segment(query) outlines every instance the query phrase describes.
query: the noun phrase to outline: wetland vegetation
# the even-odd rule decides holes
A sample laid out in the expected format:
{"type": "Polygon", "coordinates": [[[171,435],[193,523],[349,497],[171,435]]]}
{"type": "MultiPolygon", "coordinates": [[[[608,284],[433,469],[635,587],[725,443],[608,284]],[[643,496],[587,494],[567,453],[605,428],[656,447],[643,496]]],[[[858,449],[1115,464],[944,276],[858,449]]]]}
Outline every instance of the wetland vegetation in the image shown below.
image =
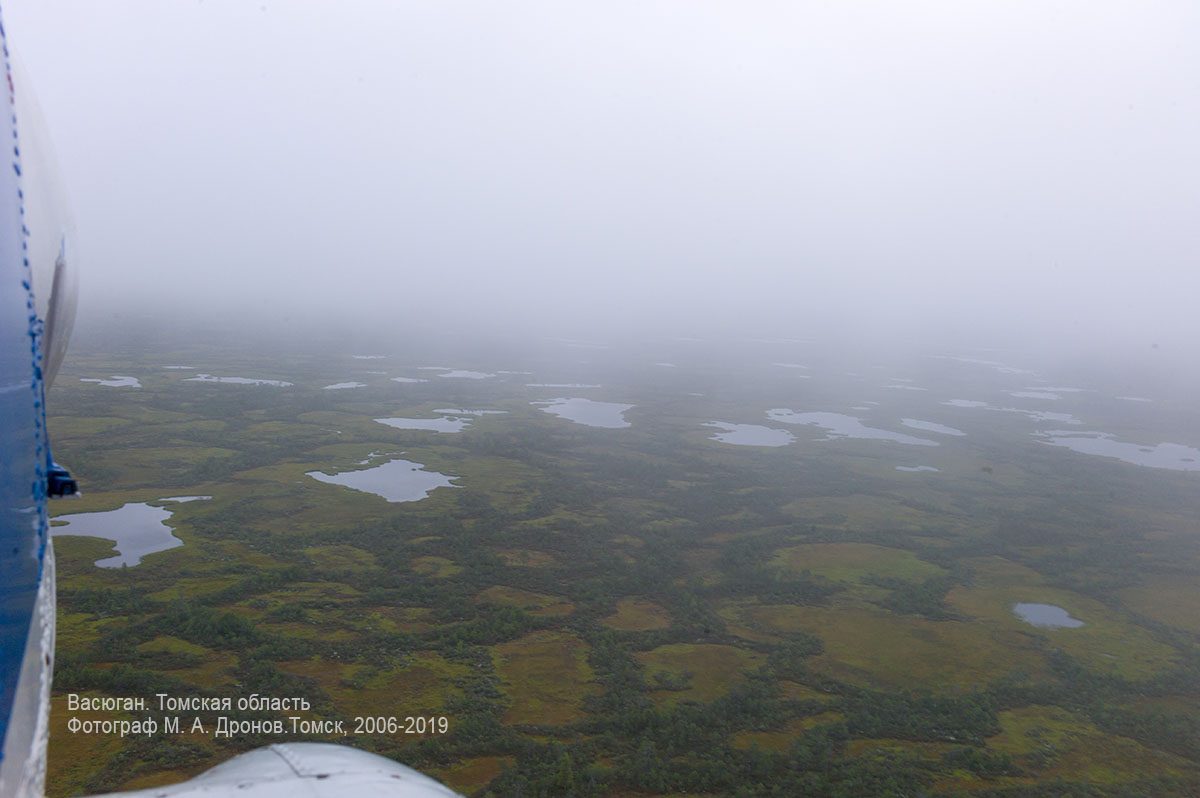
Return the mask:
{"type": "MultiPolygon", "coordinates": [[[[343,743],[396,758],[471,796],[775,795],[1170,796],[1200,792],[1200,500],[1194,472],[1144,467],[1039,442],[1036,416],[981,411],[1030,383],[1029,372],[960,354],[906,361],[885,375],[812,344],[765,340],[710,347],[682,338],[626,350],[546,345],[533,354],[410,339],[386,346],[213,334],[178,336],[131,327],[81,334],[49,401],[55,457],[72,468],[85,496],[53,507],[57,515],[106,512],[176,494],[207,498],[169,505],[176,545],[118,569],[97,567],[112,547],[99,538],[57,536],[59,616],[48,791],[53,797],[172,783],[264,743],[311,738],[343,743]],[[71,735],[66,694],[152,697],[161,691],[177,696],[305,696],[313,718],[432,715],[449,718],[446,734],[270,735],[157,734],[135,738],[71,735]],[[454,477],[454,486],[401,502],[311,476],[360,474],[383,457],[454,477]],[[593,385],[586,407],[605,407],[606,417],[575,423],[538,385],[593,385]],[[1012,611],[1021,604],[1049,604],[1084,623],[1072,629],[1030,625],[1012,611]],[[721,441],[770,419],[792,433],[740,447],[721,441]],[[386,420],[437,419],[447,413],[471,416],[451,434],[386,420]],[[81,378],[131,374],[141,387],[119,391],[81,378]],[[190,363],[199,372],[246,376],[196,378],[162,363],[190,363]],[[447,363],[425,381],[409,377],[430,362],[447,363]],[[895,432],[902,426],[934,434],[937,442],[895,432]],[[928,465],[910,466],[914,443],[928,465]],[[910,379],[926,390],[891,390],[910,379]]],[[[1063,394],[1055,405],[1125,439],[1181,440],[1198,427],[1186,404],[1122,402],[1098,390],[1063,394]]]]}

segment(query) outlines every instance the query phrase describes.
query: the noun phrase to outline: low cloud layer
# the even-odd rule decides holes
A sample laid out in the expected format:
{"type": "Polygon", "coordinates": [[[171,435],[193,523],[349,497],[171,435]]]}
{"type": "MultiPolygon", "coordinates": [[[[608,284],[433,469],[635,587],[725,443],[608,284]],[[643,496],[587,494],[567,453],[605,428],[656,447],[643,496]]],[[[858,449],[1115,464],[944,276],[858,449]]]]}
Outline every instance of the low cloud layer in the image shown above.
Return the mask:
{"type": "Polygon", "coordinates": [[[1200,85],[1200,11],[1191,3],[736,3],[436,3],[196,2],[15,0],[4,5],[6,30],[36,84],[74,200],[84,258],[82,313],[133,306],[244,309],[267,316],[402,317],[498,325],[592,321],[596,326],[809,324],[886,337],[894,330],[975,328],[1079,346],[1170,346],[1197,339],[1200,239],[1200,85]]]}

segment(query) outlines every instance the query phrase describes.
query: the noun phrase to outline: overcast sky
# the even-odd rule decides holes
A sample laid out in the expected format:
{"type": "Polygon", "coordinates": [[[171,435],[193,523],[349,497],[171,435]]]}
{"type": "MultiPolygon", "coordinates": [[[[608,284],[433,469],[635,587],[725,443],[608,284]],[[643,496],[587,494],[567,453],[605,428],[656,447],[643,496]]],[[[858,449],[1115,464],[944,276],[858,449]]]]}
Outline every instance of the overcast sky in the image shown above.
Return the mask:
{"type": "Polygon", "coordinates": [[[83,306],[111,306],[132,300],[192,307],[218,302],[270,309],[319,306],[328,314],[414,314],[447,307],[496,323],[532,317],[736,319],[826,313],[852,324],[886,326],[937,320],[1134,337],[1142,341],[1200,339],[1200,4],[1193,2],[1048,2],[945,0],[934,2],[383,2],[379,0],[5,0],[3,12],[9,39],[31,76],[57,146],[84,252],[83,306]]]}

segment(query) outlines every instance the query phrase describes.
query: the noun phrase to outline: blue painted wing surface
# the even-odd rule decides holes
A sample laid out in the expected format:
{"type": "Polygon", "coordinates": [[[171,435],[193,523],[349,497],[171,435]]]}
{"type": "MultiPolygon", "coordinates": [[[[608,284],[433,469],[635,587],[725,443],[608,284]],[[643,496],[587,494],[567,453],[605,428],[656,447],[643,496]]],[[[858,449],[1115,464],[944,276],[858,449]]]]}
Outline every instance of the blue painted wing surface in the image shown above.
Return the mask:
{"type": "Polygon", "coordinates": [[[46,505],[46,470],[49,456],[46,442],[39,322],[28,255],[20,149],[18,143],[13,77],[6,42],[3,42],[8,100],[0,114],[0,138],[3,142],[0,175],[0,735],[3,757],[0,761],[0,797],[40,791],[45,745],[46,698],[48,691],[53,629],[52,605],[47,619],[45,602],[53,600],[52,557],[49,553],[46,505]]]}

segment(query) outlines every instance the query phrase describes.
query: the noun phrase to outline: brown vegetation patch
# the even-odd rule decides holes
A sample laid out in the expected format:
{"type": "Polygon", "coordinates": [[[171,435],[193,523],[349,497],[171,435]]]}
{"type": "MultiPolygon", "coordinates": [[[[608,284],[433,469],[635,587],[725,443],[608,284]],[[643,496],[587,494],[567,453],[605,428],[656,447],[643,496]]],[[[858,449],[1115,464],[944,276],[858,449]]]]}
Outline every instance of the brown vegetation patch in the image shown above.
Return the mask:
{"type": "Polygon", "coordinates": [[[560,632],[541,631],[533,633],[514,641],[497,645],[492,648],[496,671],[504,683],[511,705],[501,720],[507,724],[564,725],[584,719],[582,703],[585,696],[598,693],[600,689],[594,681],[594,674],[587,660],[588,645],[576,635],[560,632]]]}
{"type": "Polygon", "coordinates": [[[542,551],[519,549],[506,549],[495,552],[507,565],[529,567],[546,567],[556,565],[558,560],[552,555],[542,551]]]}
{"type": "Polygon", "coordinates": [[[468,759],[463,762],[441,770],[435,773],[434,777],[453,789],[467,795],[487,785],[513,763],[512,757],[494,756],[485,756],[468,759]]]}
{"type": "Polygon", "coordinates": [[[759,666],[765,659],[764,655],[731,646],[712,644],[685,644],[681,643],[661,646],[652,650],[634,654],[645,670],[648,683],[652,685],[664,681],[686,686],[686,689],[657,690],[648,694],[657,703],[668,707],[683,700],[710,701],[726,693],[732,685],[744,679],[746,674],[759,666]]]}
{"type": "Polygon", "coordinates": [[[901,549],[862,543],[817,543],[797,545],[779,550],[770,564],[795,573],[809,572],[835,581],[858,582],[869,576],[889,577],[917,582],[946,573],[943,568],[918,559],[912,552],[901,549]]]}
{"type": "Polygon", "coordinates": [[[733,748],[747,750],[754,746],[764,749],[778,751],[786,750],[793,741],[803,736],[804,732],[814,727],[843,720],[844,715],[834,712],[826,712],[812,716],[794,719],[788,723],[784,729],[776,731],[741,731],[731,737],[730,744],[733,748]]]}
{"type": "Polygon", "coordinates": [[[1040,779],[1057,777],[1094,783],[1107,784],[1156,775],[1180,775],[1193,771],[1193,765],[1185,760],[1163,752],[1147,748],[1128,738],[1106,733],[1088,719],[1059,707],[1037,705],[998,713],[1002,732],[987,740],[988,747],[998,752],[1010,754],[1025,765],[1031,766],[1025,755],[1036,755],[1043,765],[1037,767],[1040,779]]]}
{"type": "Polygon", "coordinates": [[[947,594],[947,604],[960,613],[974,617],[980,626],[994,630],[1006,630],[1042,641],[1069,654],[1093,670],[1115,673],[1129,679],[1151,678],[1173,667],[1178,657],[1174,649],[1156,640],[1148,630],[1135,624],[1122,613],[1095,600],[1071,591],[1049,586],[1041,575],[1031,569],[995,556],[967,560],[972,572],[971,583],[956,587],[947,594]],[[1064,608],[1073,617],[1084,622],[1083,627],[1054,629],[1035,627],[1016,616],[1012,609],[1015,603],[1044,603],[1064,608]]]}
{"type": "Polygon", "coordinates": [[[482,591],[476,595],[476,600],[483,603],[491,603],[518,607],[533,615],[543,617],[555,617],[567,615],[574,611],[574,604],[559,597],[524,590],[507,586],[497,585],[482,591]]]}
{"type": "Polygon", "coordinates": [[[313,679],[331,699],[346,720],[367,715],[405,717],[411,715],[427,715],[441,713],[447,699],[461,694],[458,682],[469,674],[469,668],[465,665],[450,662],[434,651],[417,651],[392,667],[376,668],[354,663],[344,663],[316,656],[306,660],[279,663],[280,670],[313,679]]]}
{"type": "Polygon", "coordinates": [[[994,631],[967,621],[934,621],[872,609],[813,607],[789,605],[743,605],[739,612],[757,627],[782,635],[801,630],[822,639],[825,652],[808,660],[811,667],[857,683],[955,691],[982,688],[995,679],[1012,672],[1041,673],[1046,669],[1040,654],[1027,638],[1015,632],[994,631]]]}
{"type": "Polygon", "coordinates": [[[375,555],[362,549],[346,545],[330,545],[309,548],[304,551],[314,562],[320,568],[326,570],[355,572],[360,573],[378,568],[375,555]]]}
{"type": "Polygon", "coordinates": [[[1148,578],[1145,584],[1120,591],[1119,598],[1133,611],[1175,627],[1200,634],[1200,578],[1193,574],[1167,574],[1148,578]]]}
{"type": "Polygon", "coordinates": [[[638,599],[622,599],[617,606],[617,613],[602,620],[603,623],[615,629],[626,631],[643,631],[668,628],[670,624],[670,615],[664,608],[655,603],[638,599]]]}
{"type": "Polygon", "coordinates": [[[462,572],[463,568],[447,558],[435,556],[422,556],[413,558],[412,563],[413,570],[421,574],[438,578],[446,578],[462,572]]]}

